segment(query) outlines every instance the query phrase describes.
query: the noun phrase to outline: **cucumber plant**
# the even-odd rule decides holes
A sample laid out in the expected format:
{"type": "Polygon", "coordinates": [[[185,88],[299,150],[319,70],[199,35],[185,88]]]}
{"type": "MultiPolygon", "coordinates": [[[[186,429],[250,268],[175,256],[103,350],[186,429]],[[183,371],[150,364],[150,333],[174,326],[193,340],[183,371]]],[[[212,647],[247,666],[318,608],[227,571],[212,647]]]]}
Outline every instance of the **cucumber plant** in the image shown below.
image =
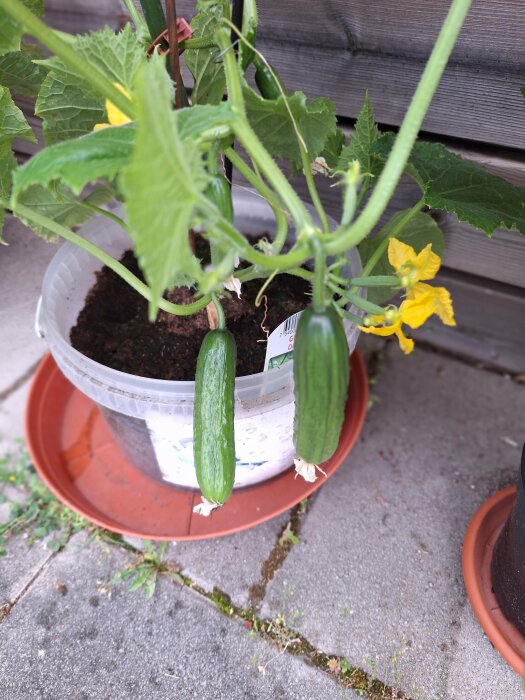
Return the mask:
{"type": "MultiPolygon", "coordinates": [[[[195,412],[195,460],[200,486],[211,507],[226,502],[234,483],[235,455],[233,423],[235,343],[227,329],[219,297],[249,280],[260,279],[262,285],[277,275],[299,276],[312,283],[312,300],[299,322],[295,352],[295,439],[299,471],[308,477],[336,450],[343,419],[348,380],[348,352],[343,324],[358,324],[364,332],[396,336],[406,354],[414,347],[403,327],[417,328],[433,314],[454,326],[452,303],[447,290],[427,284],[435,277],[443,250],[443,236],[427,210],[438,209],[452,213],[490,236],[499,227],[525,232],[525,189],[508,183],[439,146],[416,139],[472,0],[453,0],[397,135],[379,131],[367,95],[350,139],[337,125],[335,104],[327,98],[308,99],[302,91],[290,92],[256,45],[258,18],[255,0],[244,0],[242,21],[235,24],[229,0],[199,0],[191,22],[192,34],[178,44],[194,82],[190,94],[184,87],[172,51],[169,63],[164,55],[166,39],[150,45],[167,26],[161,0],[141,0],[143,15],[130,0],[125,0],[132,22],[116,33],[107,28],[78,37],[55,31],[41,20],[42,0],[0,0],[0,215],[10,211],[43,238],[71,240],[110,267],[148,300],[151,321],[159,309],[187,317],[211,304],[219,323],[204,339],[197,370],[195,412]],[[222,167],[228,161],[273,210],[277,230],[271,244],[252,243],[235,225],[231,195],[222,167]],[[95,213],[113,218],[129,233],[146,283],[71,229],[95,213]],[[36,95],[36,116],[42,119],[46,147],[22,165],[17,165],[11,146],[15,137],[34,140],[33,133],[10,92],[36,95]],[[403,172],[413,178],[422,191],[415,206],[399,212],[378,227],[403,172]],[[342,214],[333,231],[315,181],[325,175],[340,185],[342,214]],[[306,206],[277,161],[287,163],[289,172],[303,174],[316,215],[306,206]],[[195,256],[189,231],[196,227],[209,243],[211,264],[206,266],[195,256]],[[163,295],[177,284],[192,287],[196,301],[185,305],[168,302],[163,295]],[[358,246],[365,267],[360,278],[344,275],[348,251],[358,246]],[[111,197],[123,201],[123,220],[101,207],[111,197]],[[24,35],[39,41],[52,55],[45,58],[21,40],[24,35]],[[401,304],[387,304],[394,294],[401,294],[401,304]],[[245,76],[254,69],[255,89],[245,76]]],[[[167,36],[174,43],[174,4],[168,0],[171,22],[167,36]]]]}

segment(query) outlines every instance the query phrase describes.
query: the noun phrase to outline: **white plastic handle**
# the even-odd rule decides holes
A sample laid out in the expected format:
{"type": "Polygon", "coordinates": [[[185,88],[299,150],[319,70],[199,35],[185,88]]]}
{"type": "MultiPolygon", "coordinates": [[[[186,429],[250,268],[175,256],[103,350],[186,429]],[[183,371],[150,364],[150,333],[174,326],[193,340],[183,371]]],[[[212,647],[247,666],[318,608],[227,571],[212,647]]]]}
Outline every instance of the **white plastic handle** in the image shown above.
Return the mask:
{"type": "Polygon", "coordinates": [[[42,321],[42,296],[40,296],[38,300],[36,309],[35,318],[35,322],[34,327],[36,335],[43,340],[45,337],[45,332],[42,321]]]}

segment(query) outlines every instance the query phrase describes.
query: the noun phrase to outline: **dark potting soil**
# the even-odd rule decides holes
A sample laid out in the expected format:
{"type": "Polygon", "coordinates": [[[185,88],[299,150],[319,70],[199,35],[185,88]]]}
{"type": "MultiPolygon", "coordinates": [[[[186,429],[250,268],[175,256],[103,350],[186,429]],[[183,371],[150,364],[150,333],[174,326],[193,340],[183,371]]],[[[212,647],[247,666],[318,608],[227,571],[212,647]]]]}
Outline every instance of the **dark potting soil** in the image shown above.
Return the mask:
{"type": "MultiPolygon", "coordinates": [[[[209,328],[206,309],[190,316],[176,316],[160,310],[154,323],[148,322],[148,302],[111,270],[105,267],[97,275],[97,281],[87,296],[85,305],[71,331],[70,337],[73,347],[86,356],[113,369],[140,376],[170,380],[194,380],[197,357],[202,340],[209,328]]],[[[275,278],[266,289],[267,311],[263,302],[259,308],[255,307],[255,299],[264,280],[259,279],[243,284],[239,300],[234,292],[231,299],[222,299],[228,327],[235,337],[237,344],[237,377],[263,371],[266,348],[266,335],[262,326],[271,332],[288,317],[305,307],[308,301],[309,284],[300,278],[282,275],[275,278]]],[[[194,300],[192,290],[180,286],[164,296],[173,303],[185,304],[194,300]]],[[[128,250],[120,261],[139,278],[144,279],[132,252],[128,250]]]]}

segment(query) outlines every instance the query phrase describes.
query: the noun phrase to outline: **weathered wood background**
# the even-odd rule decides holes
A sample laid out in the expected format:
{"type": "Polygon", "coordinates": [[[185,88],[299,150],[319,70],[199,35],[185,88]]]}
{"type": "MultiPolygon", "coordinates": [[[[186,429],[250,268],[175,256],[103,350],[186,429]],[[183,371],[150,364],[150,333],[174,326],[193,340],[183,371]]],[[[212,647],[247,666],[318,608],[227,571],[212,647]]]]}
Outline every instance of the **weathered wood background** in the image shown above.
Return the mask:
{"type": "MultiPolygon", "coordinates": [[[[342,123],[351,129],[367,88],[380,124],[394,127],[400,124],[450,2],[409,0],[324,0],[312,3],[305,0],[259,0],[260,25],[258,46],[282,75],[288,87],[305,91],[311,97],[326,95],[335,100],[342,123]]],[[[426,138],[438,139],[463,156],[486,165],[489,169],[516,184],[525,185],[525,104],[519,88],[525,84],[525,4],[524,0],[475,1],[423,126],[426,138]]],[[[444,277],[454,294],[458,323],[458,331],[435,324],[424,334],[429,342],[513,372],[525,372],[525,238],[516,233],[499,231],[492,239],[466,225],[459,224],[453,216],[438,215],[447,239],[444,277]]],[[[64,31],[81,32],[108,24],[116,29],[128,20],[119,0],[46,0],[48,22],[64,31]]],[[[406,206],[417,199],[417,190],[409,183],[400,185],[395,206],[406,206]]],[[[324,185],[323,192],[330,211],[338,212],[338,192],[324,185]]],[[[178,11],[189,18],[193,13],[194,1],[178,0],[178,11]]]]}

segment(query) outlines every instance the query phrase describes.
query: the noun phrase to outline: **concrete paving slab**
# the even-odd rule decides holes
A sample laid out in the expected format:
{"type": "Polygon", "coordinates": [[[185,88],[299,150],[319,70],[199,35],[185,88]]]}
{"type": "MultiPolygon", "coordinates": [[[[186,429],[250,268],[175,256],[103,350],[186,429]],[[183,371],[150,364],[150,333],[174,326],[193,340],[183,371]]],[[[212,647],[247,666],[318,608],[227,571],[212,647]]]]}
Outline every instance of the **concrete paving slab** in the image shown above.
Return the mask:
{"type": "Polygon", "coordinates": [[[458,700],[485,700],[506,700],[514,698],[524,698],[523,681],[507,664],[502,663],[498,653],[491,645],[478,622],[471,608],[467,605],[462,611],[458,621],[455,652],[449,670],[449,675],[447,683],[447,691],[448,697],[458,700]],[[484,653],[480,654],[480,649],[484,649],[484,653]],[[507,689],[514,689],[510,693],[507,689]]]}
{"type": "Polygon", "coordinates": [[[330,700],[357,697],[348,691],[344,691],[328,676],[250,635],[238,620],[226,618],[209,602],[188,589],[183,589],[165,579],[160,581],[152,599],[148,601],[140,591],[130,592],[123,586],[112,589],[108,596],[107,581],[130,560],[128,555],[113,546],[104,551],[96,541],[86,546],[85,535],[79,535],[50,564],[0,626],[0,698],[4,700],[34,698],[49,700],[133,700],[137,698],[255,700],[330,700]],[[261,674],[256,667],[267,663],[266,674],[261,674]]]}
{"type": "Polygon", "coordinates": [[[18,598],[46,563],[53,556],[53,552],[45,547],[41,542],[29,547],[26,539],[22,535],[7,540],[6,545],[7,555],[0,559],[0,621],[2,616],[1,612],[5,605],[10,605],[18,598]]]}
{"type": "Polygon", "coordinates": [[[0,310],[0,326],[2,330],[0,341],[0,395],[10,387],[33,366],[46,351],[44,342],[35,335],[34,328],[34,315],[44,272],[49,262],[57,250],[57,246],[40,239],[14,218],[8,216],[4,232],[8,246],[2,246],[0,253],[0,295],[3,300],[0,310]]]}
{"type": "Polygon", "coordinates": [[[199,542],[185,542],[173,543],[168,550],[168,556],[182,565],[185,574],[206,590],[218,588],[228,594],[236,605],[245,608],[249,605],[250,588],[261,580],[261,567],[270,554],[280,533],[289,521],[289,514],[287,513],[255,528],[227,537],[199,542]]]}
{"type": "Polygon", "coordinates": [[[0,456],[13,449],[24,435],[24,417],[27,398],[31,382],[31,378],[22,383],[19,387],[0,403],[0,456]]]}
{"type": "MultiPolygon", "coordinates": [[[[461,571],[461,546],[467,524],[475,509],[488,495],[516,479],[520,455],[519,444],[524,437],[522,417],[525,409],[525,387],[503,376],[479,370],[429,352],[417,351],[410,359],[389,351],[386,368],[374,389],[379,399],[370,412],[360,441],[344,465],[321,490],[303,525],[300,545],[296,545],[268,589],[262,615],[273,616],[280,612],[316,646],[370,669],[381,681],[400,686],[414,698],[457,700],[448,690],[462,685],[469,700],[497,700],[493,695],[477,696],[478,679],[474,669],[464,668],[458,679],[457,647],[458,625],[466,603],[461,571]]],[[[482,638],[475,647],[479,664],[502,680],[501,699],[512,700],[523,697],[513,676],[505,673],[505,663],[482,638]]]]}

